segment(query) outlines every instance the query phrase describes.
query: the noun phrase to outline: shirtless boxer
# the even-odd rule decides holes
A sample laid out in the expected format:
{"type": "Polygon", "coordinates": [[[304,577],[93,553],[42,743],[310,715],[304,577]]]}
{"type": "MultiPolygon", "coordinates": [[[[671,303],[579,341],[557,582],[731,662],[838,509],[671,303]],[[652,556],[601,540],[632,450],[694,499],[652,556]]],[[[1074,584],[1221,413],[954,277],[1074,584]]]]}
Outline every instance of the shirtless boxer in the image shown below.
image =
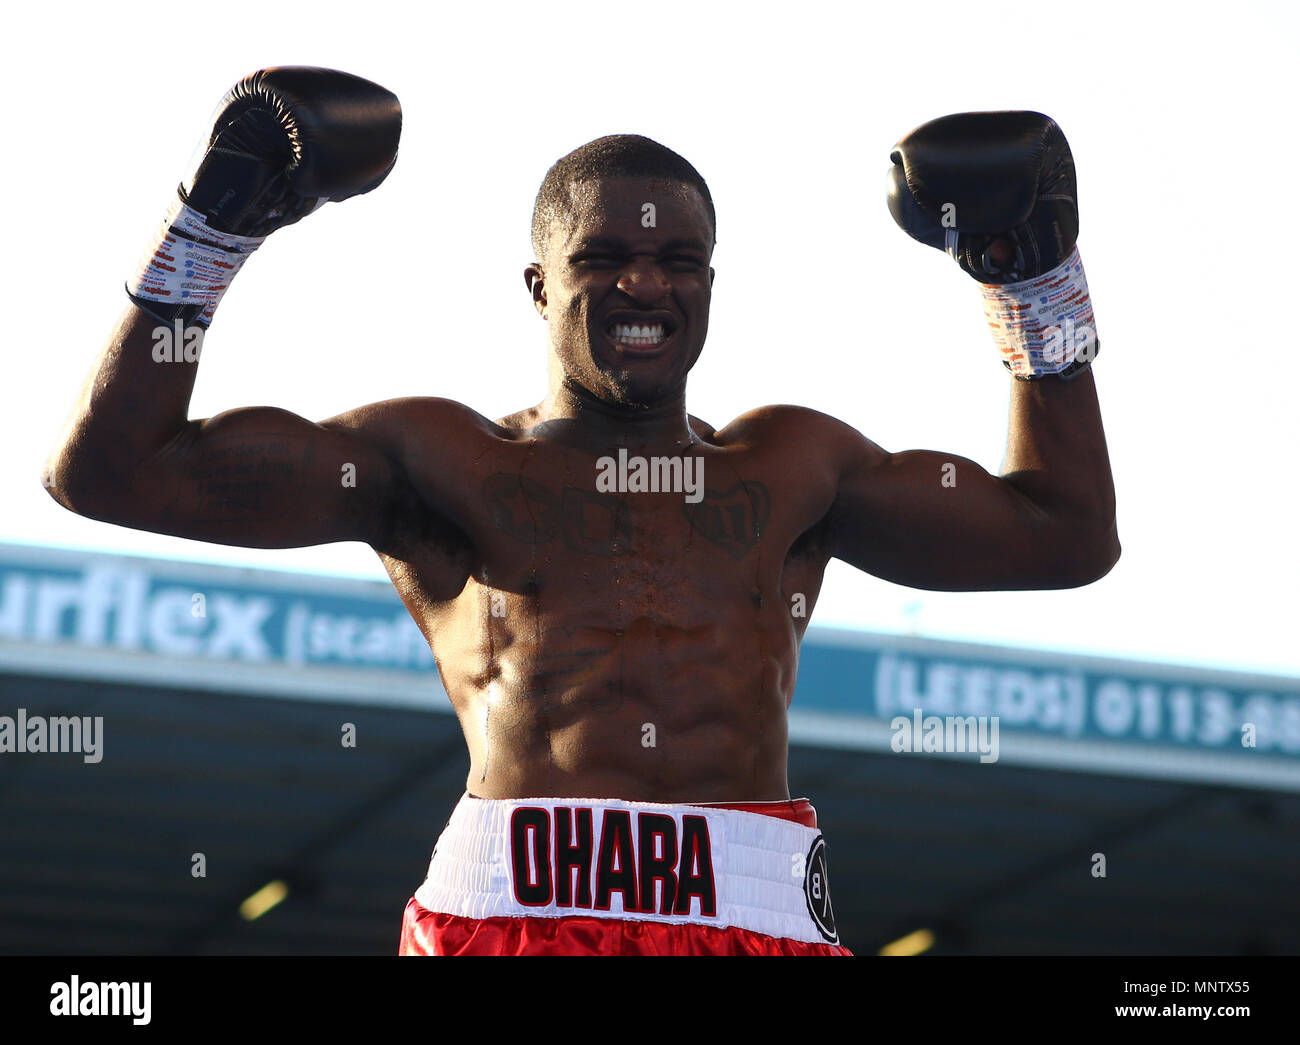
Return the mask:
{"type": "MultiPolygon", "coordinates": [[[[538,197],[526,284],[549,337],[549,389],[543,402],[495,421],[443,398],[408,398],[374,404],[316,423],[268,406],[188,418],[197,362],[156,362],[161,327],[206,328],[231,276],[266,235],[318,206],[375,188],[394,162],[400,125],[398,100],[378,86],[335,71],[284,68],[255,74],[226,95],[205,152],[128,290],[132,301],[84,390],[44,481],[61,505],[91,518],[192,539],[267,549],[363,540],[376,551],[435,655],[471,755],[467,786],[403,920],[402,953],[841,953],[827,889],[825,848],[810,804],[787,790],[787,720],[802,633],[831,556],[893,582],[933,590],[1041,589],[1087,585],[1118,559],[1113,489],[1091,369],[1091,313],[1077,256],[1073,164],[1060,130],[1038,113],[962,114],[925,124],[895,147],[889,206],[910,235],[948,251],[983,284],[990,326],[1013,379],[1006,471],[999,477],[952,453],[887,452],[835,418],[795,406],[760,407],[718,429],[686,413],[685,381],[705,342],[713,277],[714,208],[704,181],[682,157],[640,136],[601,138],[552,167],[538,197]]],[[[853,315],[852,283],[834,274],[822,306],[853,315]]],[[[916,383],[943,382],[942,359],[916,359],[916,383]]],[[[780,293],[773,259],[754,259],[752,274],[780,293]]],[[[495,365],[504,351],[487,316],[482,336],[495,365]]],[[[293,345],[314,375],[311,346],[293,345]]]]}

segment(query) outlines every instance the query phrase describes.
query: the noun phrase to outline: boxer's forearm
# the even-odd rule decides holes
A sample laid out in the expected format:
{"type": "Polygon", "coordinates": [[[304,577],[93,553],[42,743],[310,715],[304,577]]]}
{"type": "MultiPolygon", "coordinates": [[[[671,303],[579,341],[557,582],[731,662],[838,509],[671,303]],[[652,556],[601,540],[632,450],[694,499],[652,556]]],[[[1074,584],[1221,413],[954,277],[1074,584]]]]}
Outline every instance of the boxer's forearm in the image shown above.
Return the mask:
{"type": "Polygon", "coordinates": [[[1002,476],[1053,522],[1061,525],[1085,546],[1080,549],[1112,564],[1119,551],[1115,528],[1115,493],[1093,374],[1089,368],[1069,382],[1053,376],[1032,382],[1013,380],[1007,450],[1002,476]]]}
{"type": "MultiPolygon", "coordinates": [[[[84,384],[59,443],[47,461],[44,484],[60,502],[76,511],[78,501],[108,489],[120,489],[135,467],[172,441],[185,425],[199,362],[185,362],[182,350],[167,354],[170,361],[156,361],[155,350],[161,343],[155,332],[166,326],[131,303],[111,335],[84,384]]],[[[168,328],[161,336],[175,339],[175,330],[168,328]]]]}

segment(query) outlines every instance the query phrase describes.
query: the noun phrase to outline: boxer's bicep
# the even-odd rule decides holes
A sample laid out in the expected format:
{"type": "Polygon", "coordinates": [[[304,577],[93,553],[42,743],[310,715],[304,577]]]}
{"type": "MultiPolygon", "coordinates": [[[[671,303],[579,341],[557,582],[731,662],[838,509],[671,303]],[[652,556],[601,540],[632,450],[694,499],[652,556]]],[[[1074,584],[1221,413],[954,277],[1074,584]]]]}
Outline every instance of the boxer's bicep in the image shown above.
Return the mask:
{"type": "Polygon", "coordinates": [[[1067,537],[1055,521],[1007,480],[991,474],[975,462],[956,455],[919,450],[888,454],[870,444],[851,458],[851,465],[842,477],[830,520],[834,556],[890,582],[931,590],[1000,590],[1065,587],[1084,582],[1070,575],[1067,537]]]}
{"type": "Polygon", "coordinates": [[[190,421],[169,443],[132,472],[130,506],[110,521],[159,533],[232,545],[266,548],[297,547],[345,541],[368,541],[384,527],[399,469],[376,435],[348,422],[350,414],[318,424],[279,408],[255,407],[227,411],[210,418],[190,421]]]}

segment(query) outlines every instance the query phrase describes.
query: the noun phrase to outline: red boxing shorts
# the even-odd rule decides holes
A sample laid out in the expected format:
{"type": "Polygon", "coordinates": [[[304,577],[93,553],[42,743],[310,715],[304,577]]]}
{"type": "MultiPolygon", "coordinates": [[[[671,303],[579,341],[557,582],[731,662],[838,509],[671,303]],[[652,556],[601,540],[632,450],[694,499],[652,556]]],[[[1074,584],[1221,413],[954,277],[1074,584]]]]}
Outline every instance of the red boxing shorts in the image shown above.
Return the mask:
{"type": "Polygon", "coordinates": [[[427,877],[405,908],[399,955],[850,955],[837,936],[828,886],[825,843],[808,799],[756,803],[679,805],[584,799],[486,800],[464,795],[434,849],[427,877]]]}

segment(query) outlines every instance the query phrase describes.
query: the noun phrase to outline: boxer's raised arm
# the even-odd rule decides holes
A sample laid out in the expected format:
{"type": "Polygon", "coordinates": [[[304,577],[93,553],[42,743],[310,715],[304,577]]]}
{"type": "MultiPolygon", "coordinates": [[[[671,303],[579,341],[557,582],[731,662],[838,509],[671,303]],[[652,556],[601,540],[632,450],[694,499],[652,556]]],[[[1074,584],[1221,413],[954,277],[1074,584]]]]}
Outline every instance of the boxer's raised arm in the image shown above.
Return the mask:
{"type": "Polygon", "coordinates": [[[952,591],[1067,588],[1091,583],[1107,573],[1119,558],[1114,490],[1092,375],[1086,371],[1070,382],[1051,377],[1035,382],[1013,382],[1010,429],[1003,475],[993,476],[976,463],[956,455],[925,451],[888,453],[844,425],[826,438],[841,462],[841,479],[828,522],[833,555],[883,579],[917,588],[952,591]]]}
{"type": "Polygon", "coordinates": [[[183,179],[163,226],[126,288],[132,302],[81,393],[62,440],[49,459],[43,483],[60,504],[90,517],[162,533],[254,547],[282,547],[346,540],[382,541],[395,503],[406,500],[394,408],[374,407],[316,425],[283,410],[255,407],[194,421],[187,416],[203,338],[219,302],[243,264],[271,233],[302,218],[324,203],[369,192],[384,180],[395,162],[401,123],[401,109],[393,93],[358,77],[324,68],[284,67],[256,72],[226,92],[192,170],[183,179]]]}
{"type": "MultiPolygon", "coordinates": [[[[931,121],[906,136],[893,148],[888,205],[895,220],[911,237],[950,254],[981,285],[986,317],[1004,364],[1013,376],[1007,455],[1003,475],[995,478],[967,459],[927,452],[885,453],[856,435],[839,434],[841,476],[831,522],[835,555],[892,581],[937,590],[1056,588],[1087,584],[1108,572],[1118,558],[1114,490],[1091,367],[1097,348],[1091,299],[1076,245],[1079,222],[1074,160],[1060,127],[1039,112],[962,113],[931,121]]],[[[944,380],[932,362],[920,363],[935,370],[929,380],[944,380]]]]}

